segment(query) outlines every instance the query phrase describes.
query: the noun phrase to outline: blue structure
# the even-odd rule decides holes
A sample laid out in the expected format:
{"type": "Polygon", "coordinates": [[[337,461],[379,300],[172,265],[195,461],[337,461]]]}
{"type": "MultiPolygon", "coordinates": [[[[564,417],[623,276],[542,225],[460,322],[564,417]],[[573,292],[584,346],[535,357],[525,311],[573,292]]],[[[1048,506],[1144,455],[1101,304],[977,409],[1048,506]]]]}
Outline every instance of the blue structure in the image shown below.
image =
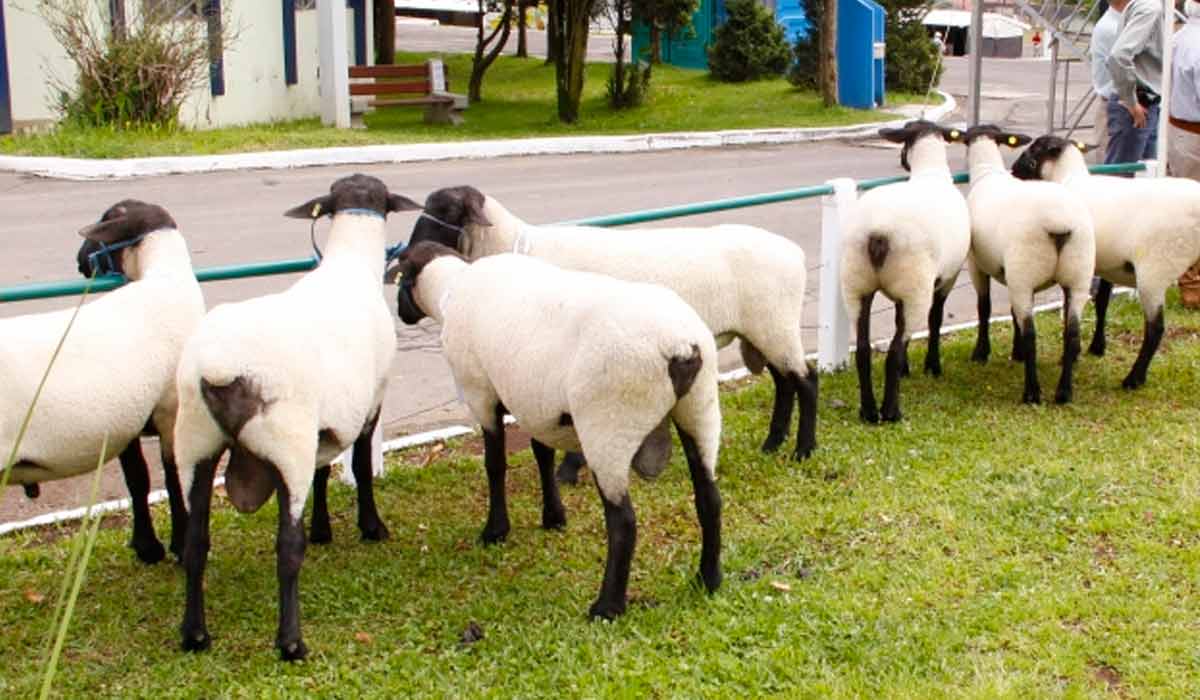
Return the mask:
{"type": "Polygon", "coordinates": [[[884,63],[883,52],[885,12],[882,6],[872,0],[838,0],[838,36],[837,47],[839,103],[846,106],[863,109],[870,109],[883,104],[884,96],[884,63]]]}
{"type": "MultiPolygon", "coordinates": [[[[839,102],[854,108],[870,109],[884,103],[884,65],[883,48],[886,12],[875,0],[838,0],[838,38],[837,45],[839,102]]],[[[707,50],[715,30],[726,19],[725,0],[701,0],[700,8],[693,17],[693,27],[677,36],[663,36],[661,56],[664,63],[688,68],[708,69],[707,50]]],[[[789,43],[808,35],[812,28],[804,10],[804,0],[763,0],[768,7],[773,7],[777,21],[783,26],[789,43]]],[[[633,31],[633,60],[644,58],[649,51],[649,30],[644,24],[636,22],[633,31]]]]}

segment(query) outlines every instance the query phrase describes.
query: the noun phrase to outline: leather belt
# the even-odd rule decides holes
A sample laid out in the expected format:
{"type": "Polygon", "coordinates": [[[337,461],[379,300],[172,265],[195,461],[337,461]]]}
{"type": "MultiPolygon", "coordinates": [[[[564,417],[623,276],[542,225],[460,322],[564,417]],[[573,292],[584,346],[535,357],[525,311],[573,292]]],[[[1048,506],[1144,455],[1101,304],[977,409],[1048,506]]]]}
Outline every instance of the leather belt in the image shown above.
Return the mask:
{"type": "Polygon", "coordinates": [[[1169,116],[1169,123],[1173,126],[1190,133],[1200,135],[1200,122],[1192,121],[1188,121],[1169,116]]]}

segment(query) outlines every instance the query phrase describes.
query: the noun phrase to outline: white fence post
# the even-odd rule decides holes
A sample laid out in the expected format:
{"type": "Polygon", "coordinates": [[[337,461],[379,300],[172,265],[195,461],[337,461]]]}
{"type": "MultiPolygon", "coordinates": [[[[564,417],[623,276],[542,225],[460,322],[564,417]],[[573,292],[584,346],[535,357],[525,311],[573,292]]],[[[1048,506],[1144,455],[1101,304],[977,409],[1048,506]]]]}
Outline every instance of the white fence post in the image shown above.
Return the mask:
{"type": "Polygon", "coordinates": [[[842,251],[842,236],[850,210],[856,201],[857,186],[854,180],[847,178],[838,178],[826,182],[834,188],[834,194],[822,197],[822,223],[818,344],[818,370],[824,372],[836,371],[848,365],[849,321],[841,295],[840,270],[842,251]]]}
{"type": "MultiPolygon", "coordinates": [[[[378,477],[384,473],[384,460],[382,432],[383,428],[382,416],[377,422],[372,436],[371,447],[373,455],[373,474],[378,477]]],[[[341,454],[337,461],[341,461],[342,467],[340,478],[342,482],[350,486],[356,486],[356,481],[352,469],[353,446],[341,454]]]]}
{"type": "Polygon", "coordinates": [[[1142,162],[1145,166],[1145,170],[1134,173],[1135,178],[1156,178],[1166,176],[1161,165],[1161,161],[1155,160],[1143,160],[1142,162]]]}
{"type": "Polygon", "coordinates": [[[341,128],[351,128],[348,70],[346,4],[344,0],[318,0],[317,5],[319,64],[319,88],[321,99],[321,117],[323,125],[341,128]]]}

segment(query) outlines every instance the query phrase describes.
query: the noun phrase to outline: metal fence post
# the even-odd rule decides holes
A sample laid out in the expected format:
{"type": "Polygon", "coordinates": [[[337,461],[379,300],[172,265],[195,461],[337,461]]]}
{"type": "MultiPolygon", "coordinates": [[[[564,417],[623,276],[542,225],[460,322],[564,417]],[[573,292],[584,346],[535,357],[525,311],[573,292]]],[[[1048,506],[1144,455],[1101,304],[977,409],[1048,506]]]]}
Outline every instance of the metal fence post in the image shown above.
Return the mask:
{"type": "MultiPolygon", "coordinates": [[[[384,471],[383,437],[382,433],[383,423],[382,417],[377,422],[372,436],[371,447],[373,458],[373,475],[377,477],[382,475],[384,471]]],[[[352,469],[353,447],[350,447],[334,461],[340,461],[342,468],[340,478],[343,483],[350,486],[356,486],[356,481],[352,469]]]]}
{"type": "Polygon", "coordinates": [[[847,178],[838,178],[826,182],[835,189],[833,194],[822,197],[822,223],[818,342],[818,370],[824,372],[835,371],[846,366],[848,362],[849,321],[841,295],[840,272],[842,249],[842,233],[845,229],[850,211],[856,200],[857,186],[854,180],[847,178]]]}

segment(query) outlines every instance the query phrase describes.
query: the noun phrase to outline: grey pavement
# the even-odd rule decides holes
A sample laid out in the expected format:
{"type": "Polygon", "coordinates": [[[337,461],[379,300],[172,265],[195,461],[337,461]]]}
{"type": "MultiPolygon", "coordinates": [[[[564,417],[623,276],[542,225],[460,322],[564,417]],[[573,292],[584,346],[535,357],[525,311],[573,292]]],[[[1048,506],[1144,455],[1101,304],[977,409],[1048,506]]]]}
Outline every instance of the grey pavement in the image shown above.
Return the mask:
{"type": "MultiPolygon", "coordinates": [[[[79,239],[75,232],[120,198],[134,197],[161,204],[172,213],[189,241],[196,267],[299,257],[310,254],[308,224],[282,217],[282,211],[324,192],[335,178],[361,170],[380,177],[394,190],[418,199],[437,188],[468,183],[493,196],[529,222],[548,222],[772,191],[820,183],[837,176],[868,178],[900,173],[897,148],[880,143],[819,143],[632,154],[552,156],[369,166],[320,167],[287,171],[247,171],[94,182],[57,181],[0,173],[0,204],[6,213],[0,286],[72,278],[79,239]]],[[[436,327],[428,320],[415,328],[396,323],[398,354],[391,372],[384,418],[387,437],[470,420],[467,412],[457,401],[448,367],[441,355],[436,327]]],[[[809,256],[809,300],[804,316],[805,348],[815,351],[820,225],[819,201],[812,199],[659,222],[659,226],[737,222],[765,227],[798,242],[809,256]]],[[[17,488],[0,495],[0,522],[25,518],[51,509],[78,506],[84,498],[84,479],[45,485],[42,500],[30,503],[17,488]]],[[[209,306],[281,290],[296,279],[296,275],[210,283],[203,288],[209,306]]],[[[947,324],[975,319],[974,298],[964,274],[947,305],[947,324]]],[[[1005,87],[1036,93],[1030,80],[1041,86],[1046,78],[1031,75],[1043,63],[1003,73],[1005,87]]],[[[0,305],[0,317],[67,307],[71,299],[0,305]]],[[[878,304],[872,338],[889,338],[893,330],[889,304],[878,304]]],[[[407,214],[388,218],[392,241],[406,240],[415,216],[407,214]]],[[[124,489],[119,477],[106,479],[104,498],[123,497],[124,489]]],[[[737,352],[731,347],[722,353],[722,369],[738,366],[737,352]]],[[[964,149],[952,149],[952,168],[965,167],[964,149]]],[[[958,66],[949,63],[946,81],[952,92],[958,66]]],[[[1003,290],[999,290],[996,313],[1005,312],[1003,290]]],[[[1007,99],[984,109],[1008,110],[1007,99]]],[[[328,224],[318,224],[318,241],[323,240],[328,224]]],[[[384,294],[394,306],[394,288],[386,288],[384,294]]],[[[1039,296],[1039,304],[1054,297],[1048,293],[1039,296]]]]}

